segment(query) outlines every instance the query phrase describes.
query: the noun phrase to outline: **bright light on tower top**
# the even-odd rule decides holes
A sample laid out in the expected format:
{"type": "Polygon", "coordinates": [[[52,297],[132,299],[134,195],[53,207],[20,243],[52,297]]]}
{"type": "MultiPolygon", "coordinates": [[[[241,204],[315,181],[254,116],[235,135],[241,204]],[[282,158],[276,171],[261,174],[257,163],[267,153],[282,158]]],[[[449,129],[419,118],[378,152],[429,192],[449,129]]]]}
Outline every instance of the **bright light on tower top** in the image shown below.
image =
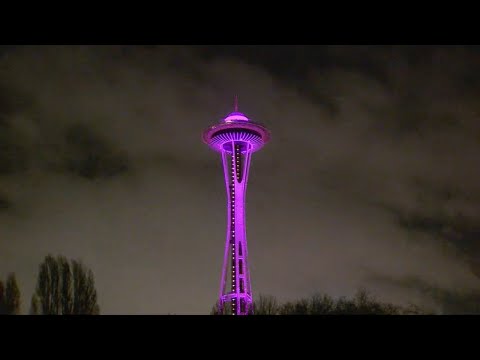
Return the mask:
{"type": "Polygon", "coordinates": [[[223,120],[225,123],[229,123],[239,121],[246,121],[248,122],[249,120],[244,114],[237,111],[231,113],[223,120]]]}
{"type": "Polygon", "coordinates": [[[244,114],[238,111],[238,96],[236,95],[234,99],[234,112],[230,113],[223,121],[226,123],[230,123],[240,121],[246,121],[248,122],[249,120],[244,114]]]}

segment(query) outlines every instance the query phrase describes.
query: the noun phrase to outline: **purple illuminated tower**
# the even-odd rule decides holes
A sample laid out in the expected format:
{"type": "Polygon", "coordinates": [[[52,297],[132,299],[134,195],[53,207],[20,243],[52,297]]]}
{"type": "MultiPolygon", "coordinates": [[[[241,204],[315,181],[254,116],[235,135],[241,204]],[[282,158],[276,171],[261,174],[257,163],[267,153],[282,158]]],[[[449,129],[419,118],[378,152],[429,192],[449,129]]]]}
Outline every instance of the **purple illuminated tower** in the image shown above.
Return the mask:
{"type": "Polygon", "coordinates": [[[203,132],[203,141],[216,151],[221,153],[227,193],[227,231],[218,305],[220,314],[244,315],[253,314],[253,301],[248,263],[248,255],[245,214],[245,198],[249,171],[252,154],[262,148],[270,139],[269,131],[261,125],[250,121],[246,116],[238,111],[237,101],[235,101],[235,111],[227,116],[220,124],[214,125],[203,132]]]}

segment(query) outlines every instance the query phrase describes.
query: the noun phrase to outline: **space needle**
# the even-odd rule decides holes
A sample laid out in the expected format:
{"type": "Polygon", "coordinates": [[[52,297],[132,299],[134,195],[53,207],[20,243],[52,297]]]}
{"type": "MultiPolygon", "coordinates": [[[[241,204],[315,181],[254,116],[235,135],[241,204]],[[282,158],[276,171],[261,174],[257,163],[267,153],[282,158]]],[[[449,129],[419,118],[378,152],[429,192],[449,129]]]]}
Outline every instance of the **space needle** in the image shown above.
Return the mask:
{"type": "Polygon", "coordinates": [[[252,154],[262,148],[270,139],[270,133],[263,125],[253,122],[244,114],[238,111],[238,102],[236,97],[234,111],[224,118],[221,122],[206,129],[203,134],[203,141],[213,149],[221,154],[227,195],[227,231],[218,303],[218,310],[220,314],[242,315],[248,315],[253,313],[253,300],[248,262],[248,252],[246,230],[246,192],[252,154]]]}

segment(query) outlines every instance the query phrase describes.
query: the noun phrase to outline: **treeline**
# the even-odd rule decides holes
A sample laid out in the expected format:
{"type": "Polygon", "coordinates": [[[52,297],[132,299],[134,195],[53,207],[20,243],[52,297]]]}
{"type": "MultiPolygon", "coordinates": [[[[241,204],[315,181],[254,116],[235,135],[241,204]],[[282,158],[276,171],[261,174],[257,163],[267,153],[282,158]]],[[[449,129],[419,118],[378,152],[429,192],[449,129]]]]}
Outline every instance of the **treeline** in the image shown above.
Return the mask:
{"type": "MultiPolygon", "coordinates": [[[[75,260],[68,260],[63,256],[54,257],[48,254],[40,265],[38,274],[36,287],[30,302],[30,309],[28,313],[31,315],[96,315],[100,313],[94,279],[93,272],[79,261],[75,260]]],[[[7,277],[6,287],[0,280],[0,314],[5,315],[19,315],[22,302],[21,295],[14,273],[7,277]]]]}
{"type": "MultiPolygon", "coordinates": [[[[280,303],[275,297],[266,295],[260,295],[254,303],[254,315],[419,315],[428,313],[415,305],[403,306],[382,302],[376,299],[364,289],[357,291],[356,295],[352,298],[343,297],[335,299],[328,295],[324,294],[319,294],[306,298],[295,301],[280,303]]],[[[211,312],[212,315],[219,315],[215,305],[211,312]]]]}

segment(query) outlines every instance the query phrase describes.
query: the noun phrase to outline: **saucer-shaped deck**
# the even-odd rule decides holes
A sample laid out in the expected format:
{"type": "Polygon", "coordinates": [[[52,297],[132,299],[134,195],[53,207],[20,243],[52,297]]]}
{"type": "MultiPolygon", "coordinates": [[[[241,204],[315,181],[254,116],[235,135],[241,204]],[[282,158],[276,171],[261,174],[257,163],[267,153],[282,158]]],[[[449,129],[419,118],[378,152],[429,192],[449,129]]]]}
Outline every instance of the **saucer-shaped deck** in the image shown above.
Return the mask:
{"type": "Polygon", "coordinates": [[[242,113],[235,112],[230,114],[225,118],[223,123],[213,125],[203,132],[203,141],[216,151],[220,152],[224,151],[228,152],[232,152],[232,142],[243,143],[246,147],[241,151],[243,152],[247,150],[246,144],[250,145],[249,149],[253,152],[260,150],[270,139],[269,131],[262,125],[252,122],[242,113]]]}

